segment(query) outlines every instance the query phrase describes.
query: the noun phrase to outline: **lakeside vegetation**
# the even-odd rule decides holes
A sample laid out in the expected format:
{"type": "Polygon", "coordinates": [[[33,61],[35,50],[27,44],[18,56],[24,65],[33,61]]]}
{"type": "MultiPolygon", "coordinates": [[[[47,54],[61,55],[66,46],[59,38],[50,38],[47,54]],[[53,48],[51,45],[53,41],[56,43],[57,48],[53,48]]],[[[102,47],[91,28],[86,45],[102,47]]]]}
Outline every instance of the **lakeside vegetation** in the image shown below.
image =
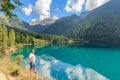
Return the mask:
{"type": "MultiPolygon", "coordinates": [[[[23,60],[23,56],[21,55],[17,56],[14,61],[11,61],[10,56],[10,54],[16,51],[19,47],[19,46],[28,45],[35,45],[54,43],[67,43],[68,41],[68,39],[67,38],[62,36],[50,35],[41,34],[33,33],[28,31],[18,30],[20,29],[11,28],[2,24],[0,24],[0,65],[3,65],[1,66],[0,67],[0,72],[4,73],[4,75],[5,75],[7,79],[12,80],[34,80],[32,79],[37,80],[41,80],[43,79],[38,76],[38,75],[36,76],[35,74],[31,73],[23,68],[21,65],[21,61],[23,60]]],[[[53,80],[52,78],[51,80],[53,80]]]]}
{"type": "Polygon", "coordinates": [[[2,24],[0,24],[0,49],[10,47],[14,47],[15,45],[22,44],[40,44],[55,43],[67,43],[68,41],[69,40],[65,37],[61,36],[51,35],[39,34],[31,32],[20,30],[12,28],[9,27],[9,28],[2,24]]]}
{"type": "Polygon", "coordinates": [[[35,73],[30,73],[30,72],[19,65],[18,64],[17,62],[11,62],[10,57],[9,56],[5,56],[5,57],[1,59],[0,57],[0,66],[1,64],[0,69],[0,74],[2,72],[5,76],[7,80],[43,80],[43,79],[39,77],[40,76],[33,74],[35,73]]]}

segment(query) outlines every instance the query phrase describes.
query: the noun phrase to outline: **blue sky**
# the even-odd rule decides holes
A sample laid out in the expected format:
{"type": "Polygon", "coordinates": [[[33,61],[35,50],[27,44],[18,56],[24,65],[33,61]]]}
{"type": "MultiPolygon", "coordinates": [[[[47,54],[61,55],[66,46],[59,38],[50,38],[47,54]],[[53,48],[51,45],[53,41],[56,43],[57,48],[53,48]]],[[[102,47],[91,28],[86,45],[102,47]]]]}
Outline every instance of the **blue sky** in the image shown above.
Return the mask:
{"type": "Polygon", "coordinates": [[[109,1],[110,0],[20,0],[24,5],[17,8],[20,10],[15,10],[14,13],[18,15],[18,17],[27,22],[35,21],[38,20],[42,20],[46,18],[52,18],[57,19],[62,17],[67,16],[74,14],[80,15],[81,12],[86,11],[90,11],[100,6],[109,1]]]}
{"type": "MultiPolygon", "coordinates": [[[[52,1],[50,5],[50,16],[48,17],[53,18],[53,16],[56,16],[58,18],[65,17],[63,16],[68,16],[75,13],[78,14],[80,14],[81,10],[80,12],[66,12],[66,10],[64,9],[66,6],[68,0],[50,0],[52,1]]],[[[24,11],[22,9],[22,14],[19,14],[19,17],[24,20],[24,21],[29,22],[35,19],[39,20],[39,19],[40,13],[39,15],[36,11],[32,11],[30,15],[29,16],[25,15],[24,11]]],[[[21,0],[21,2],[25,5],[21,7],[21,9],[25,7],[28,7],[30,3],[31,4],[34,6],[35,6],[35,2],[37,1],[34,0],[21,0]]]]}

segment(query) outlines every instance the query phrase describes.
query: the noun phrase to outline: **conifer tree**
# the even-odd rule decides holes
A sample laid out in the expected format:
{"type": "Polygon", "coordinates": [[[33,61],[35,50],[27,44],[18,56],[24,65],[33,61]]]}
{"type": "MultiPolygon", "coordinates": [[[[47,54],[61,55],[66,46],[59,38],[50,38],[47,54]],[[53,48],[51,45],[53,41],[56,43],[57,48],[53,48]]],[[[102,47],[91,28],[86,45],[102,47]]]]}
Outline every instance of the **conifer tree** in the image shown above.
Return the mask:
{"type": "Polygon", "coordinates": [[[0,25],[0,44],[1,48],[4,48],[2,49],[7,48],[8,40],[8,35],[6,27],[4,25],[0,25]]]}
{"type": "Polygon", "coordinates": [[[15,33],[13,29],[12,28],[9,32],[9,40],[8,38],[9,45],[10,47],[14,47],[15,45],[15,33]]]}

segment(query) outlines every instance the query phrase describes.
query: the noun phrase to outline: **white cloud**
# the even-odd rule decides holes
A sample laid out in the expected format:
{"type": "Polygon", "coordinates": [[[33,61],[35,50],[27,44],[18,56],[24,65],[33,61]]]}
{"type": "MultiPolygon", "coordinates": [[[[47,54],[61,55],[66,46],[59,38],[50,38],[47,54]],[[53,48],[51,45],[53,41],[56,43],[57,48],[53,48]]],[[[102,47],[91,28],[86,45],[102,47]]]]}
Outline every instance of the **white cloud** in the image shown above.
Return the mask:
{"type": "Polygon", "coordinates": [[[30,21],[34,21],[32,22],[37,21],[37,19],[33,19],[30,21]]]}
{"type": "Polygon", "coordinates": [[[51,18],[57,20],[59,18],[56,16],[54,16],[51,18]]]}
{"type": "Polygon", "coordinates": [[[79,80],[86,80],[86,75],[84,75],[82,67],[78,66],[74,66],[76,67],[70,67],[66,68],[65,72],[66,72],[67,75],[69,80],[76,80],[74,79],[79,80]]]}
{"type": "Polygon", "coordinates": [[[111,0],[87,0],[86,5],[87,6],[85,6],[87,10],[92,10],[100,6],[109,1],[111,0]]]}
{"type": "Polygon", "coordinates": [[[80,12],[81,11],[83,6],[85,2],[85,0],[68,0],[66,5],[65,10],[68,12],[80,12]]]}
{"type": "Polygon", "coordinates": [[[35,3],[35,8],[36,12],[40,15],[39,19],[40,17],[40,20],[42,20],[46,18],[49,18],[50,16],[50,7],[52,0],[37,0],[35,3]]]}
{"type": "Polygon", "coordinates": [[[25,15],[29,16],[31,14],[32,10],[32,8],[33,8],[31,4],[29,4],[28,7],[22,8],[22,10],[25,14],[25,15]]]}

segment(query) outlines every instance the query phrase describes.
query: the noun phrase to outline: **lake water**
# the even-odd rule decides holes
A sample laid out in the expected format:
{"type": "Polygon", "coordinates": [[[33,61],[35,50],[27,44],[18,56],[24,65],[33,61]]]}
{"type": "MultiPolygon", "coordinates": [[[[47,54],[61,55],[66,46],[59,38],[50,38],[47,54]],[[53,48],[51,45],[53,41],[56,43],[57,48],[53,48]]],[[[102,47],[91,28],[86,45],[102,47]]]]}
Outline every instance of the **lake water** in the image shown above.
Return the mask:
{"type": "Polygon", "coordinates": [[[49,44],[51,45],[33,46],[26,46],[22,49],[21,49],[12,56],[15,56],[21,54],[23,54],[24,55],[23,66],[28,69],[29,67],[28,59],[27,59],[29,55],[31,49],[35,49],[35,54],[37,59],[36,62],[38,66],[37,65],[37,70],[40,75],[46,77],[44,76],[50,77],[52,77],[51,76],[56,78],[59,80],[69,80],[67,79],[76,80],[80,80],[80,79],[84,80],[109,80],[107,79],[114,80],[120,80],[120,59],[120,48],[101,47],[81,46],[78,44],[49,44]],[[95,74],[99,74],[95,76],[99,77],[99,75],[101,79],[94,78],[95,74]],[[89,76],[92,76],[92,78],[90,79],[89,76]],[[93,70],[91,73],[90,69],[93,70]],[[103,75],[103,79],[102,77],[103,75]]]}

